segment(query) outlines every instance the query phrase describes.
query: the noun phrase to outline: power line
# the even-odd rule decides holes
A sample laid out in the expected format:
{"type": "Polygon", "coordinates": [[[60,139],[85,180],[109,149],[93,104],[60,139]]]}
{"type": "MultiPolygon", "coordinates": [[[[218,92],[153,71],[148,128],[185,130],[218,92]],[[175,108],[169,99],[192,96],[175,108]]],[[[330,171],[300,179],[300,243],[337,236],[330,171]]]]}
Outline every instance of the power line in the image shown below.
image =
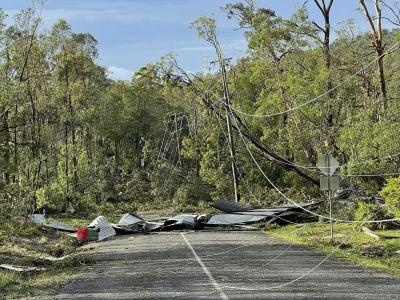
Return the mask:
{"type": "MultiPolygon", "coordinates": [[[[292,284],[300,280],[313,272],[326,261],[337,251],[342,248],[342,247],[346,241],[350,239],[354,234],[356,232],[356,228],[354,228],[352,234],[347,235],[345,239],[336,247],[332,250],[332,252],[325,257],[316,265],[308,271],[306,272],[294,279],[285,283],[274,286],[263,288],[251,288],[241,287],[229,286],[227,285],[221,286],[222,288],[238,290],[247,291],[263,291],[276,289],[291,285],[292,284]]],[[[375,212],[373,216],[376,216],[382,209],[382,208],[375,212]]],[[[365,221],[364,220],[362,225],[363,225],[367,222],[365,221]]],[[[286,251],[288,250],[284,250],[284,252],[286,251]]]]}
{"type": "MultiPolygon", "coordinates": [[[[308,171],[323,175],[326,173],[319,171],[318,167],[310,167],[297,164],[293,163],[285,162],[277,159],[271,158],[271,160],[276,162],[280,164],[283,164],[308,170],[308,171]]],[[[383,177],[400,175],[400,172],[394,172],[392,173],[370,174],[340,174],[341,177],[383,177]]],[[[339,168],[343,168],[345,167],[364,164],[373,161],[387,159],[395,156],[399,156],[400,154],[400,153],[397,154],[388,156],[375,159],[366,160],[355,164],[344,164],[339,166],[339,168]]]]}
{"type": "Polygon", "coordinates": [[[300,205],[295,201],[291,199],[278,188],[265,173],[262,169],[252,153],[248,147],[244,137],[238,126],[237,122],[236,125],[241,139],[244,145],[252,160],[253,160],[257,167],[265,178],[274,189],[287,200],[293,204],[297,207],[315,216],[320,217],[324,219],[330,220],[338,222],[351,223],[379,223],[388,222],[399,221],[400,219],[396,218],[379,220],[365,221],[358,221],[346,220],[334,218],[316,213],[303,207],[300,205]]]}
{"type": "MultiPolygon", "coordinates": [[[[321,172],[318,167],[308,166],[297,164],[290,162],[283,161],[275,158],[269,158],[273,161],[277,162],[277,163],[305,169],[311,172],[313,172],[322,175],[326,173],[321,172]]],[[[355,163],[349,163],[338,166],[340,167],[338,168],[342,168],[350,166],[354,166],[368,163],[369,162],[380,160],[388,159],[392,159],[394,157],[400,156],[400,153],[394,153],[396,154],[387,155],[387,156],[370,159],[355,163]]],[[[341,177],[382,177],[400,175],[400,172],[392,172],[394,173],[376,174],[340,174],[341,177]]],[[[218,95],[211,91],[211,93],[218,99],[214,102],[213,103],[212,107],[213,106],[218,103],[222,101],[221,100],[218,95]]],[[[247,130],[251,131],[250,130],[250,129],[246,126],[247,130]]]]}
{"type": "MultiPolygon", "coordinates": [[[[256,202],[260,205],[262,205],[261,201],[257,198],[251,190],[239,169],[239,167],[237,164],[235,161],[236,169],[241,180],[249,193],[256,202]]],[[[281,217],[277,216],[275,216],[275,217],[288,223],[299,225],[300,223],[290,221],[281,217]]],[[[220,128],[222,125],[220,120],[214,111],[214,115],[215,114],[220,128]]],[[[225,139],[226,141],[227,139],[225,132],[223,132],[225,139]]]]}
{"type": "Polygon", "coordinates": [[[294,111],[314,102],[331,93],[335,90],[349,81],[358,75],[363,71],[369,67],[384,56],[393,53],[392,50],[396,48],[400,43],[400,41],[398,41],[390,48],[385,52],[363,67],[355,73],[345,79],[335,86],[325,92],[314,98],[296,106],[286,110],[268,114],[253,114],[245,112],[235,108],[231,105],[228,106],[237,113],[245,116],[256,117],[269,117],[281,115],[287,113],[294,111]]]}

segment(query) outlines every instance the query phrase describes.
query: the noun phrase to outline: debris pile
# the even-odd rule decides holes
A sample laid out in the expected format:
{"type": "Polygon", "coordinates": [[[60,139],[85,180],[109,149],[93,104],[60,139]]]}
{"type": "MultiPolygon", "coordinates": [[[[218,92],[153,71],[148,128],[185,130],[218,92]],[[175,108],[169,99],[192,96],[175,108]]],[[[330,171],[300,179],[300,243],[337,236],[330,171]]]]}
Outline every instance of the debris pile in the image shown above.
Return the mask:
{"type": "Polygon", "coordinates": [[[219,224],[219,223],[230,222],[230,224],[236,224],[236,222],[243,223],[253,223],[263,221],[270,223],[276,222],[281,223],[302,222],[314,217],[305,210],[312,211],[316,209],[320,203],[301,203],[297,205],[290,204],[277,206],[270,208],[256,208],[250,205],[244,205],[237,203],[226,201],[217,201],[212,206],[217,209],[226,213],[227,214],[216,215],[212,216],[210,221],[219,224]]]}
{"type": "Polygon", "coordinates": [[[383,205],[384,203],[383,199],[381,197],[374,195],[370,195],[367,190],[362,189],[358,189],[350,187],[350,188],[341,189],[336,191],[334,195],[334,200],[338,201],[345,204],[352,204],[357,200],[362,200],[366,202],[367,203],[372,203],[380,205],[383,205]]]}
{"type": "Polygon", "coordinates": [[[18,266],[7,264],[0,264],[0,268],[3,269],[11,271],[20,272],[29,272],[44,271],[47,269],[38,267],[22,266],[18,266]]]}
{"type": "Polygon", "coordinates": [[[116,235],[128,234],[147,233],[160,231],[183,230],[199,230],[209,227],[225,226],[236,227],[262,222],[272,223],[275,222],[284,224],[294,222],[305,221],[313,216],[304,210],[313,210],[317,208],[318,203],[303,203],[296,205],[282,205],[269,208],[257,208],[247,204],[241,204],[228,201],[217,201],[212,206],[224,213],[210,215],[182,214],[171,217],[163,221],[157,220],[157,222],[147,220],[135,213],[131,212],[124,214],[117,224],[110,223],[104,216],[100,216],[93,220],[88,226],[73,228],[68,225],[55,221],[48,221],[43,215],[37,214],[31,216],[32,221],[45,227],[67,232],[82,242],[100,241],[116,235]]]}
{"type": "Polygon", "coordinates": [[[59,231],[70,232],[74,232],[77,230],[76,229],[68,225],[55,220],[49,220],[42,214],[33,214],[30,219],[34,223],[42,226],[46,228],[54,229],[59,231]]]}

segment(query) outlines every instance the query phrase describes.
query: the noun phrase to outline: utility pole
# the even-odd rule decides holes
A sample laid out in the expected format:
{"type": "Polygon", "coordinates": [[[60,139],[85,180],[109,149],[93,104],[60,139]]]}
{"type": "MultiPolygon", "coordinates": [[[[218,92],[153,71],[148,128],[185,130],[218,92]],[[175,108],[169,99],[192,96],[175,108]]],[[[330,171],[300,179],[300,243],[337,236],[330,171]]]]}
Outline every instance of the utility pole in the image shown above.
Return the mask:
{"type": "Polygon", "coordinates": [[[195,146],[195,155],[196,173],[196,178],[198,178],[200,174],[199,154],[198,133],[198,111],[196,107],[194,110],[194,130],[195,146]]]}
{"type": "Polygon", "coordinates": [[[239,202],[238,185],[238,180],[236,167],[235,160],[235,148],[232,133],[232,127],[231,122],[232,110],[230,106],[230,96],[225,65],[225,60],[219,43],[217,37],[216,30],[216,26],[215,19],[205,17],[201,17],[191,24],[196,30],[199,36],[212,45],[216,52],[217,56],[217,61],[215,61],[219,63],[222,77],[223,85],[224,102],[225,106],[226,114],[226,119],[228,135],[228,140],[230,148],[230,153],[232,170],[234,190],[234,194],[235,202],[239,202]]]}
{"type": "Polygon", "coordinates": [[[224,100],[226,115],[226,119],[228,135],[228,140],[230,148],[230,152],[232,172],[233,177],[234,195],[235,202],[239,202],[238,185],[238,179],[235,161],[236,154],[233,136],[232,134],[232,130],[231,117],[233,114],[232,110],[230,106],[231,105],[229,88],[228,84],[225,64],[225,60],[223,57],[222,52],[218,43],[216,48],[218,64],[219,62],[220,68],[222,77],[224,100]]]}

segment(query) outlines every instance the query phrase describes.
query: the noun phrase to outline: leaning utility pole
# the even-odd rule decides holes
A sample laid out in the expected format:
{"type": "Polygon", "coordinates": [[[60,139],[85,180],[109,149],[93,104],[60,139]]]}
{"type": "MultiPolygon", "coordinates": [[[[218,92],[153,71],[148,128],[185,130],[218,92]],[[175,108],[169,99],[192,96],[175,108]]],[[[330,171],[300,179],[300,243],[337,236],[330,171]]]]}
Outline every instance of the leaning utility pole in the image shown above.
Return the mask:
{"type": "Polygon", "coordinates": [[[219,64],[222,77],[223,88],[225,111],[226,109],[226,119],[228,136],[228,140],[230,148],[230,152],[232,172],[233,178],[234,192],[234,196],[235,202],[239,202],[238,185],[238,179],[235,160],[236,154],[233,136],[232,131],[231,116],[233,115],[231,107],[230,94],[227,79],[226,69],[225,64],[225,60],[223,57],[219,44],[215,46],[217,54],[217,60],[219,64]]]}
{"type": "Polygon", "coordinates": [[[196,178],[199,178],[200,176],[200,170],[199,153],[198,134],[198,127],[199,123],[198,118],[198,111],[196,107],[194,110],[194,128],[193,133],[195,141],[195,160],[196,174],[196,178]]]}
{"type": "Polygon", "coordinates": [[[233,138],[232,134],[232,130],[231,117],[233,114],[230,104],[230,96],[225,65],[225,60],[219,43],[217,37],[216,30],[216,26],[215,19],[211,18],[204,17],[200,17],[190,25],[197,30],[198,35],[212,45],[216,52],[217,56],[217,63],[219,63],[222,77],[223,86],[224,102],[226,113],[226,117],[228,136],[228,140],[230,148],[230,152],[231,162],[233,177],[234,193],[235,201],[239,203],[238,184],[238,180],[236,167],[235,160],[235,150],[233,138]]]}

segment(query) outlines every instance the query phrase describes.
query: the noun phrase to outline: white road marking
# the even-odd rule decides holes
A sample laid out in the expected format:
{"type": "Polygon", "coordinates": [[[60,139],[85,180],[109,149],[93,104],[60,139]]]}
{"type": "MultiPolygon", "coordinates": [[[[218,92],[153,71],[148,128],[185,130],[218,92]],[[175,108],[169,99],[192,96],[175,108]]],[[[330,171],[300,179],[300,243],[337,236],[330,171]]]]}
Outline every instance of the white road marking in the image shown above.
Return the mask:
{"type": "Polygon", "coordinates": [[[197,261],[198,262],[209,279],[211,283],[218,292],[222,299],[225,300],[230,300],[216,281],[209,270],[208,269],[197,254],[196,252],[184,234],[185,233],[181,233],[181,235],[184,240],[193,254],[197,261]]]}

